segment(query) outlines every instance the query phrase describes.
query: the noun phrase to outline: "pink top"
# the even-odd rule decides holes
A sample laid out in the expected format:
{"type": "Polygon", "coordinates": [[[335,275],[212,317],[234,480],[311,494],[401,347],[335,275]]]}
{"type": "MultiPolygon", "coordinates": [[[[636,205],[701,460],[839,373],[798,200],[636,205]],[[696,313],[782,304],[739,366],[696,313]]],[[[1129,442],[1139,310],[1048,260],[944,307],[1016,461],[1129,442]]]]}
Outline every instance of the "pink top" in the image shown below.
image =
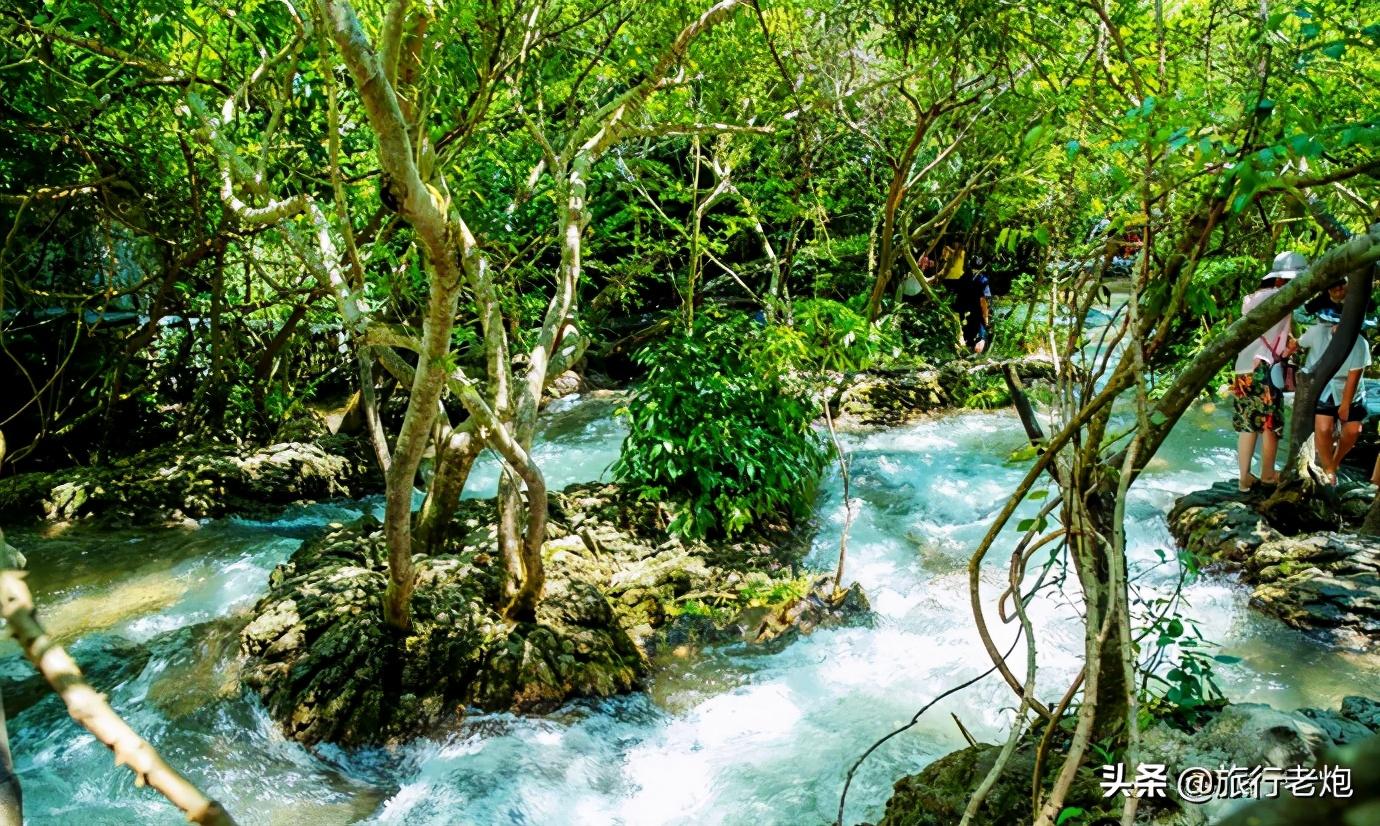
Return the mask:
{"type": "MultiPolygon", "coordinates": [[[[1257,361],[1272,362],[1283,356],[1287,347],[1291,316],[1286,315],[1262,335],[1246,346],[1237,357],[1234,369],[1236,373],[1241,374],[1253,372],[1257,361]]],[[[1242,304],[1242,315],[1245,315],[1276,292],[1277,288],[1266,288],[1247,295],[1242,304]]]]}

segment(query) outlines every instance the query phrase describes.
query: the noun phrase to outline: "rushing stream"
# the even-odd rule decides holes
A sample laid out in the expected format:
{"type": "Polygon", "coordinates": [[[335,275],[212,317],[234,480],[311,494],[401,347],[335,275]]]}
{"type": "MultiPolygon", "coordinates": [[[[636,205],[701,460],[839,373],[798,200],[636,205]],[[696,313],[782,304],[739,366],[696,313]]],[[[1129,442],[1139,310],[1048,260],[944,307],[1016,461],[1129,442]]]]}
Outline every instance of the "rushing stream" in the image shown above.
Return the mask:
{"type": "MultiPolygon", "coordinates": [[[[474,716],[456,731],[393,750],[307,750],[282,738],[258,702],[236,686],[237,615],[262,594],[269,571],[318,526],[354,517],[374,502],[301,508],[274,522],[219,520],[200,527],[135,533],[74,528],[53,538],[12,531],[9,540],[29,555],[32,585],[47,623],[131,724],[244,823],[299,825],[344,823],[491,824],[827,823],[833,819],[844,772],[860,752],[936,694],[989,667],[968,608],[966,559],[1028,465],[1006,460],[1025,440],[1014,414],[967,412],[844,440],[853,461],[848,577],[864,585],[877,615],[872,625],[820,631],[770,654],[733,645],[659,670],[645,694],[570,705],[549,717],[474,716]]],[[[170,805],[132,780],[38,683],[10,641],[0,661],[12,741],[30,823],[182,823],[170,805]]],[[[1347,693],[1373,694],[1380,672],[1374,661],[1331,650],[1247,608],[1244,589],[1219,576],[1187,585],[1185,615],[1241,662],[1217,668],[1229,697],[1284,706],[1334,706],[1347,693]]],[[[1234,446],[1226,408],[1204,403],[1184,418],[1131,495],[1127,541],[1143,597],[1168,594],[1180,577],[1175,563],[1159,564],[1157,549],[1173,548],[1163,519],[1175,496],[1233,474],[1234,446]]],[[[978,738],[998,738],[1010,721],[1015,697],[999,678],[990,677],[932,709],[918,726],[884,746],[863,766],[849,796],[848,823],[879,817],[893,781],[963,744],[952,713],[978,738]]],[[[553,487],[599,478],[616,454],[623,432],[609,401],[564,402],[548,419],[537,454],[553,487]]],[[[1081,636],[1071,588],[1068,600],[1055,589],[1033,603],[1043,697],[1061,691],[1078,667],[1081,636]]],[[[833,476],[821,496],[814,563],[832,567],[844,514],[840,478],[833,476]]],[[[983,591],[989,605],[1003,587],[1013,535],[999,541],[987,563],[983,591]]],[[[1014,628],[989,617],[1003,650],[1014,628]]],[[[491,463],[476,469],[476,483],[493,486],[491,463]]],[[[1023,672],[1023,645],[1012,659],[1023,672]]]]}

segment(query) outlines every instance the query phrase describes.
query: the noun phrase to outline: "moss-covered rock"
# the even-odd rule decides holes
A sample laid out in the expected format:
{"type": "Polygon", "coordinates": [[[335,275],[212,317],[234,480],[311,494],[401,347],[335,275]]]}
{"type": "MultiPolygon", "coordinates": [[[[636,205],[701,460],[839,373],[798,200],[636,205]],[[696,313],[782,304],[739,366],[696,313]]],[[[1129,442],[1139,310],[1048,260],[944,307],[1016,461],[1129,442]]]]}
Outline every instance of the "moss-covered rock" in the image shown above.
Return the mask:
{"type": "MultiPolygon", "coordinates": [[[[1380,645],[1380,538],[1328,530],[1288,535],[1288,528],[1275,521],[1289,496],[1238,493],[1233,483],[1221,483],[1180,498],[1169,515],[1169,526],[1176,541],[1196,555],[1202,563],[1240,572],[1242,580],[1253,588],[1251,604],[1299,629],[1323,632],[1337,643],[1368,650],[1380,645]]],[[[1363,485],[1347,484],[1333,490],[1317,489],[1323,503],[1332,502],[1334,521],[1360,520],[1368,504],[1369,491],[1363,485]]],[[[1300,504],[1292,508],[1288,526],[1316,525],[1316,518],[1298,516],[1318,512],[1321,506],[1300,504]]]]}
{"type": "MultiPolygon", "coordinates": [[[[1222,816],[1235,801],[1220,799],[1201,804],[1182,800],[1177,791],[1178,772],[1188,767],[1312,765],[1330,747],[1367,741],[1380,725],[1380,704],[1362,697],[1347,697],[1338,711],[1310,709],[1283,711],[1259,704],[1233,704],[1216,711],[1196,730],[1189,732],[1163,721],[1147,726],[1141,737],[1140,762],[1168,767],[1166,795],[1143,798],[1135,822],[1155,826],[1201,826],[1222,816]]],[[[913,775],[897,782],[879,826],[951,826],[959,823],[971,797],[992,767],[1002,747],[990,744],[981,744],[948,754],[913,775]]],[[[1031,792],[1037,731],[1022,739],[972,822],[1015,826],[1032,823],[1031,792]]],[[[1121,798],[1107,799],[1096,771],[1099,759],[1089,754],[1076,776],[1063,805],[1084,810],[1075,823],[1120,823],[1121,798]]],[[[1048,790],[1068,748],[1067,717],[1043,763],[1043,783],[1048,790]]]]}
{"type": "Polygon", "coordinates": [[[411,631],[401,636],[383,624],[381,606],[388,573],[382,529],[374,519],[338,527],[304,546],[270,575],[269,594],[257,605],[241,639],[244,682],[257,690],[288,736],[303,742],[380,743],[414,736],[467,709],[546,712],[572,698],[609,696],[635,689],[654,655],[736,638],[767,643],[866,611],[860,588],[834,594],[830,578],[803,582],[791,569],[807,548],[805,533],[784,524],[763,526],[732,542],[708,543],[668,537],[661,514],[611,485],[581,485],[552,496],[544,554],[548,586],[533,623],[510,623],[496,609],[500,580],[492,500],[463,502],[453,521],[445,553],[418,557],[411,631]]]}
{"type": "MultiPolygon", "coordinates": [[[[916,774],[903,778],[895,784],[879,826],[955,826],[960,823],[970,798],[989,773],[1001,750],[998,745],[978,744],[944,756],[916,774]]],[[[1026,737],[1016,748],[999,778],[985,798],[973,822],[983,824],[1031,824],[1031,779],[1034,772],[1036,741],[1026,737]]],[[[1103,805],[1101,790],[1092,772],[1083,767],[1078,773],[1065,799],[1065,805],[1093,812],[1103,805]]],[[[1045,761],[1044,774],[1051,779],[1061,763],[1055,754],[1045,761]]]]}
{"type": "Polygon", "coordinates": [[[0,518],[11,522],[60,521],[93,518],[116,524],[153,524],[219,516],[264,514],[291,504],[361,496],[382,486],[374,462],[362,441],[347,437],[328,437],[316,442],[289,442],[247,450],[219,444],[169,446],[98,466],[18,475],[0,480],[0,518]]]}
{"type": "MultiPolygon", "coordinates": [[[[1007,364],[1012,364],[1025,382],[1048,381],[1054,377],[1053,361],[1040,356],[1029,356],[1010,361],[984,359],[951,361],[938,368],[914,370],[872,370],[855,374],[839,382],[840,387],[829,401],[837,406],[840,427],[851,428],[899,425],[923,415],[963,406],[982,389],[985,382],[1001,382],[1001,370],[1007,364]]],[[[992,407],[990,402],[980,406],[992,407]]]]}
{"type": "Polygon", "coordinates": [[[589,584],[555,576],[533,623],[510,624],[495,609],[498,574],[479,549],[458,549],[457,554],[418,558],[412,630],[399,635],[382,622],[381,602],[386,583],[386,548],[380,524],[370,518],[310,542],[271,574],[269,591],[241,636],[242,649],[248,656],[243,682],[259,690],[268,708],[290,737],[308,743],[327,741],[350,744],[388,741],[416,733],[469,706],[490,710],[547,710],[573,696],[606,696],[631,689],[644,669],[642,654],[615,622],[605,597],[589,584]]]}

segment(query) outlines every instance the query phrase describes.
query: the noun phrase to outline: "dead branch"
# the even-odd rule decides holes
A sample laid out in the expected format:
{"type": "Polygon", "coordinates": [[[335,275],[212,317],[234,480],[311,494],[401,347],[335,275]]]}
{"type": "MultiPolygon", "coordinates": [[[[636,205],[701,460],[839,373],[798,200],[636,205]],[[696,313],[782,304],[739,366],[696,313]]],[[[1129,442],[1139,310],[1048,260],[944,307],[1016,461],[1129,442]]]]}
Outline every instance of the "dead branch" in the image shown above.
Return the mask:
{"type": "Polygon", "coordinates": [[[0,613],[25,654],[67,706],[69,715],[114,752],[116,765],[126,765],[134,772],[136,785],[152,787],[185,813],[189,821],[207,826],[232,826],[235,822],[219,803],[210,799],[193,784],[165,762],[153,747],[141,737],[110,707],[104,696],[87,683],[80,669],[64,648],[50,638],[35,616],[32,596],[19,571],[3,569],[0,573],[0,613]]]}

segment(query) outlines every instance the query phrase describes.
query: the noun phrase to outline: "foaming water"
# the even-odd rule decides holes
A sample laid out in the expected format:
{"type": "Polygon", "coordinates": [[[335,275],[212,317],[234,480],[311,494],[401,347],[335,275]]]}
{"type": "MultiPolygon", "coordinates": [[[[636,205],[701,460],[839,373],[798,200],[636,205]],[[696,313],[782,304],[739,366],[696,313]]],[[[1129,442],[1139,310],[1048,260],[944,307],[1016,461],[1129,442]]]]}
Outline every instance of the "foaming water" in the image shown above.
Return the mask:
{"type": "MultiPolygon", "coordinates": [[[[967,558],[1029,465],[1006,460],[1024,441],[1018,421],[1010,413],[965,413],[844,440],[852,459],[851,501],[845,504],[836,471],[822,486],[812,564],[833,568],[846,508],[851,510],[847,576],[864,584],[876,614],[871,625],[823,630],[774,652],[731,645],[658,671],[645,694],[570,705],[551,716],[476,715],[448,734],[389,750],[308,750],[282,739],[256,699],[239,690],[233,678],[239,617],[262,591],[267,574],[314,526],[349,518],[374,504],[296,510],[277,522],[218,521],[197,531],[23,539],[46,615],[73,614],[72,651],[129,721],[246,823],[533,824],[811,823],[832,821],[845,769],[865,748],[937,694],[989,667],[969,608],[967,558]],[[87,601],[127,590],[102,612],[87,601]]],[[[176,823],[176,813],[113,766],[108,753],[69,721],[59,702],[23,681],[27,666],[10,654],[0,664],[7,697],[31,698],[12,720],[11,732],[30,818],[33,823],[176,823]]],[[[1187,585],[1185,613],[1240,663],[1218,667],[1231,698],[1286,706],[1334,704],[1344,694],[1374,690],[1375,664],[1331,650],[1246,609],[1246,592],[1228,580],[1209,578],[1187,585]]],[[[1235,463],[1225,411],[1206,405],[1187,415],[1130,497],[1127,542],[1138,587],[1146,598],[1170,593],[1178,578],[1164,519],[1175,496],[1228,476],[1235,463]]],[[[990,677],[932,708],[918,725],[879,749],[861,769],[850,793],[846,821],[877,819],[895,779],[964,744],[953,716],[978,738],[999,738],[1011,721],[1016,697],[1000,678],[990,677]]],[[[568,403],[548,419],[536,452],[553,487],[602,478],[624,434],[610,402],[568,403]]],[[[1037,682],[1042,697],[1060,694],[1079,666],[1082,641],[1074,584],[1066,595],[1052,588],[1029,606],[1040,654],[1037,682]]],[[[1035,515],[1039,501],[1024,503],[980,572],[985,606],[1004,589],[1017,520],[1035,515]]],[[[988,611],[987,620],[1001,651],[1013,644],[1015,628],[988,611]]],[[[486,488],[496,481],[496,465],[479,466],[486,488]]],[[[1018,675],[1024,672],[1024,644],[1010,658],[1018,675]]]]}

